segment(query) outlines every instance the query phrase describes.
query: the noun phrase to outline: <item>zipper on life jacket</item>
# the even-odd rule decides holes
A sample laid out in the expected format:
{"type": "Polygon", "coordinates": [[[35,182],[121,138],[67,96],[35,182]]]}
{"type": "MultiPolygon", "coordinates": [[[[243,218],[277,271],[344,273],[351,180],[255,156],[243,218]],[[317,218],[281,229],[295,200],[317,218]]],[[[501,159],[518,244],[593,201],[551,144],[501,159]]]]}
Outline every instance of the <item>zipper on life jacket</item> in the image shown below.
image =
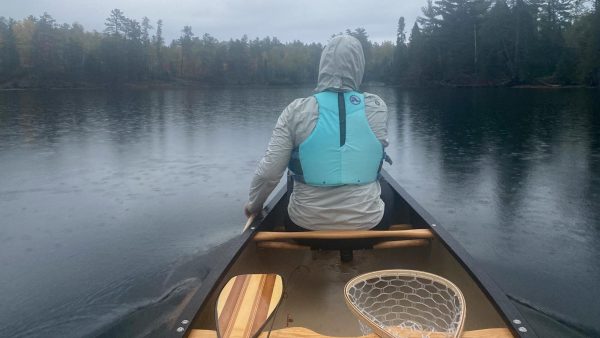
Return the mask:
{"type": "Polygon", "coordinates": [[[340,141],[340,147],[341,147],[345,144],[346,138],[346,113],[345,102],[344,93],[339,92],[341,93],[338,93],[338,103],[339,119],[340,141]]]}

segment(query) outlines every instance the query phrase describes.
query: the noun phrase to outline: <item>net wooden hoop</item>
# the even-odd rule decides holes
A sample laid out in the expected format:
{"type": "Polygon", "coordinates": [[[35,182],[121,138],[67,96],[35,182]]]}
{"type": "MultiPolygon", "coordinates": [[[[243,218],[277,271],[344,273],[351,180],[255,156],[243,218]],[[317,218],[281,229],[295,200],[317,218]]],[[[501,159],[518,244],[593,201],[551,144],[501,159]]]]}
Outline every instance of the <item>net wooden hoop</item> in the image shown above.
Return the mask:
{"type": "Polygon", "coordinates": [[[369,328],[381,337],[393,338],[404,337],[460,337],[463,330],[466,313],[466,304],[463,294],[457,286],[445,278],[429,273],[420,271],[395,269],[370,272],[356,277],[349,281],[344,288],[345,300],[348,307],[359,320],[363,333],[369,333],[369,328]]]}

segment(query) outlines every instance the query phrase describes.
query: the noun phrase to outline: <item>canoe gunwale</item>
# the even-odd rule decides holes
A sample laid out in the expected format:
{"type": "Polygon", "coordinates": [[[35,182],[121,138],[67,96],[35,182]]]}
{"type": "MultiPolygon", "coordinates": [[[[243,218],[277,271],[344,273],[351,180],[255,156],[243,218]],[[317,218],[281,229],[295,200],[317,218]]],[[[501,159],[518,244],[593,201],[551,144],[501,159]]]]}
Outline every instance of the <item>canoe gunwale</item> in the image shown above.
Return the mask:
{"type": "Polygon", "coordinates": [[[415,212],[418,215],[424,220],[434,234],[436,234],[440,241],[477,284],[496,309],[514,336],[526,338],[538,337],[519,310],[511,303],[506,294],[487,273],[478,265],[474,259],[448,231],[436,221],[434,217],[428,212],[413,198],[400,185],[391,175],[384,170],[380,173],[386,181],[415,212]],[[520,321],[518,325],[512,321],[517,319],[520,321]],[[521,328],[525,328],[526,332],[519,331],[521,328]]]}
{"type": "Polygon", "coordinates": [[[282,186],[276,193],[263,209],[260,215],[254,219],[247,231],[227,242],[229,246],[228,254],[221,255],[215,258],[215,263],[205,279],[182,311],[177,317],[177,319],[172,325],[169,334],[172,333],[172,337],[187,337],[192,331],[192,324],[197,314],[206,304],[212,294],[223,280],[229,270],[249,243],[262,222],[286,194],[286,187],[282,186]]]}

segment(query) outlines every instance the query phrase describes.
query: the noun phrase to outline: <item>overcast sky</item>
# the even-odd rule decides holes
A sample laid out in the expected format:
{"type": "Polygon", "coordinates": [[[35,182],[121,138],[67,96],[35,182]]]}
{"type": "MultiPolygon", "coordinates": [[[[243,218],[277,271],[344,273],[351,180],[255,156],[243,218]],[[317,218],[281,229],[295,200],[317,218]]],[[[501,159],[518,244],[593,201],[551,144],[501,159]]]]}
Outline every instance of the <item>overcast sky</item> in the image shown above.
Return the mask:
{"type": "Polygon", "coordinates": [[[372,40],[380,42],[386,40],[395,41],[398,18],[403,15],[406,19],[408,33],[426,0],[390,0],[376,1],[336,0],[307,0],[303,1],[277,0],[170,0],[0,0],[0,16],[21,19],[31,14],[38,16],[47,11],[60,23],[82,23],[87,30],[103,31],[104,21],[112,9],[119,8],[129,17],[140,20],[144,16],[149,17],[155,26],[155,21],[162,18],[164,36],[168,42],[178,37],[184,25],[191,25],[196,36],[208,33],[220,40],[226,40],[247,34],[250,38],[271,36],[275,36],[284,41],[300,40],[304,42],[326,42],[331,35],[349,28],[364,27],[372,40]]]}

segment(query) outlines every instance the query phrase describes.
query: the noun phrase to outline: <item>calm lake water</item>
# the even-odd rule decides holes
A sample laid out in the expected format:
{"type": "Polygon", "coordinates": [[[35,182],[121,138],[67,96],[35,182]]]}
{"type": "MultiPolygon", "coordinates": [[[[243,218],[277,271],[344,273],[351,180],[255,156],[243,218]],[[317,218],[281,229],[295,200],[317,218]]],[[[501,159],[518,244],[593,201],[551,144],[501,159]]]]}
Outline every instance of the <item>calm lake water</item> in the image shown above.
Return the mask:
{"type": "MultiPolygon", "coordinates": [[[[279,113],[293,98],[310,95],[311,88],[272,88],[264,89],[144,90],[110,91],[17,91],[0,93],[0,337],[73,337],[121,334],[159,335],[170,310],[210,271],[214,247],[238,235],[245,220],[242,211],[252,173],[264,150],[279,113]]],[[[388,102],[390,141],[389,152],[395,163],[386,169],[461,242],[525,314],[541,337],[600,336],[600,180],[600,93],[596,90],[473,89],[404,90],[389,88],[369,88],[388,102]]]]}

